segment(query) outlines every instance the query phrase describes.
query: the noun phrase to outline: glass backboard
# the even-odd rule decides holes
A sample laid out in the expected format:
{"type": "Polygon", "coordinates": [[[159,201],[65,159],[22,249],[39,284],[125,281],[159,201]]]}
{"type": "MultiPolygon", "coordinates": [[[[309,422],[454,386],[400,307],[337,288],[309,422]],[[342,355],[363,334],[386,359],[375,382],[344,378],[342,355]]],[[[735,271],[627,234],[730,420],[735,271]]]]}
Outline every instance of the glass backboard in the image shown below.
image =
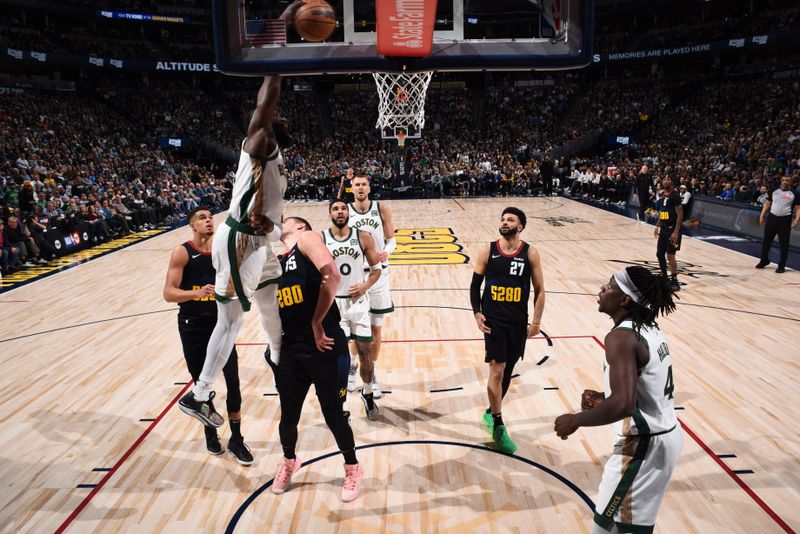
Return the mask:
{"type": "MultiPolygon", "coordinates": [[[[593,0],[438,0],[433,45],[430,55],[420,58],[389,58],[378,55],[375,37],[375,0],[328,0],[336,15],[336,27],[329,39],[319,43],[307,42],[279,17],[291,2],[287,0],[213,0],[215,43],[218,69],[228,74],[257,75],[270,73],[291,74],[317,74],[355,72],[391,72],[503,70],[552,70],[582,67],[590,63],[593,26],[593,0]]],[[[406,0],[376,0],[401,3],[406,0]]]]}

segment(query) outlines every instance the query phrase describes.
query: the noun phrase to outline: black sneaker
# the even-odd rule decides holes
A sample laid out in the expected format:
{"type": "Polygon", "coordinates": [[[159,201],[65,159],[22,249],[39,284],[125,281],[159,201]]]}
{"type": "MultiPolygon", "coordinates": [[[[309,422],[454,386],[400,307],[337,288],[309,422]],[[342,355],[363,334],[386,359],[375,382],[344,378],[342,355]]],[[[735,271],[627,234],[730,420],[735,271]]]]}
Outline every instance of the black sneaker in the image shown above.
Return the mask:
{"type": "Polygon", "coordinates": [[[243,438],[232,438],[228,441],[228,453],[232,455],[236,459],[239,464],[247,466],[251,465],[254,460],[249,447],[244,443],[243,438]]]}
{"type": "Polygon", "coordinates": [[[224,423],[224,419],[219,413],[215,411],[211,402],[215,396],[215,392],[211,391],[208,401],[200,401],[195,398],[192,391],[190,391],[179,400],[179,406],[181,410],[188,415],[197,419],[205,426],[211,426],[217,428],[221,427],[224,423]]]}
{"type": "Polygon", "coordinates": [[[771,262],[765,261],[761,261],[754,267],[757,269],[762,269],[766,267],[771,262]]]}
{"type": "Polygon", "coordinates": [[[670,281],[670,287],[673,292],[677,292],[681,290],[681,288],[680,284],[677,279],[678,278],[672,278],[670,281]]]}
{"type": "Polygon", "coordinates": [[[205,427],[205,434],[206,444],[208,452],[214,455],[221,455],[224,451],[220,442],[219,437],[214,427],[205,427]]]}
{"type": "Polygon", "coordinates": [[[368,397],[362,392],[360,396],[365,408],[366,415],[370,421],[377,421],[379,418],[379,409],[376,403],[374,402],[372,393],[368,397]]]}
{"type": "Polygon", "coordinates": [[[778,273],[784,273],[785,271],[785,267],[781,266],[780,266],[776,268],[775,272],[778,273]]]}

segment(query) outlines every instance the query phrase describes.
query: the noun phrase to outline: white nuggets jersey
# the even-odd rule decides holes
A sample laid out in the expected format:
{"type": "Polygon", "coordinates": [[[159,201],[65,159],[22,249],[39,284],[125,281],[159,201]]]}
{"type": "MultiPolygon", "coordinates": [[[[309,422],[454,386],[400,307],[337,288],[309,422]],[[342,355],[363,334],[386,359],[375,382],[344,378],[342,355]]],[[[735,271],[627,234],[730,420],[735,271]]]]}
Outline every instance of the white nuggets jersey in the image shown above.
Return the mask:
{"type": "Polygon", "coordinates": [[[278,147],[270,155],[265,157],[252,155],[245,151],[243,141],[240,153],[240,157],[232,192],[231,202],[228,214],[239,222],[247,224],[247,216],[253,210],[264,215],[277,225],[282,222],[283,210],[283,199],[287,186],[287,180],[282,156],[278,147]],[[263,193],[260,185],[264,181],[263,193]]]}
{"type": "MultiPolygon", "coordinates": [[[[640,329],[638,338],[648,347],[650,355],[649,363],[639,373],[637,384],[637,402],[633,416],[614,423],[615,434],[623,436],[653,434],[670,430],[678,423],[674,408],[674,388],[671,358],[667,344],[658,328],[644,326],[640,329]]],[[[604,391],[611,393],[608,361],[604,365],[604,391]]],[[[629,330],[635,333],[632,321],[626,318],[614,330],[629,330]]]]}
{"type": "MultiPolygon", "coordinates": [[[[382,219],[377,201],[371,201],[368,209],[364,212],[359,212],[355,207],[353,203],[348,203],[349,217],[349,227],[370,232],[374,238],[377,252],[383,252],[385,248],[384,227],[382,219]]],[[[387,267],[389,262],[384,262],[382,266],[387,267]]]]}
{"type": "Polygon", "coordinates": [[[350,227],[349,235],[341,241],[335,238],[329,228],[321,232],[324,241],[334,260],[341,275],[341,279],[337,291],[336,296],[340,298],[348,298],[348,288],[354,284],[363,283],[365,276],[363,266],[365,261],[364,254],[358,235],[359,230],[350,227]]]}

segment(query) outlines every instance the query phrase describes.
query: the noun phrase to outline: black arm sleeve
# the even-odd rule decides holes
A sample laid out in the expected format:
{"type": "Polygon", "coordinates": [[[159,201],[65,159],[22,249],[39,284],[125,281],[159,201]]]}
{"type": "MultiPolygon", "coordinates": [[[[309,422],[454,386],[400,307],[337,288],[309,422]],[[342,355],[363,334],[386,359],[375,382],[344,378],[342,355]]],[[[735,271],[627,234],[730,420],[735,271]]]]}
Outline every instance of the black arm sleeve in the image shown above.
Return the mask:
{"type": "Polygon", "coordinates": [[[470,287],[470,299],[473,312],[477,313],[481,312],[481,299],[480,290],[485,276],[477,273],[473,273],[472,281],[470,287]]]}

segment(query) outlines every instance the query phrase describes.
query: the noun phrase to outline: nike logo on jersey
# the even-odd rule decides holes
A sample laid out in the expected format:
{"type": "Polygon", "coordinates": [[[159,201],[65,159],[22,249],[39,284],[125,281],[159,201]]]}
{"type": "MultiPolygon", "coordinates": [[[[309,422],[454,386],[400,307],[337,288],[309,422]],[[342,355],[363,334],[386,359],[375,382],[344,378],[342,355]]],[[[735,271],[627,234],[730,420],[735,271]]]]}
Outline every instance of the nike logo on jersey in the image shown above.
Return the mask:
{"type": "Polygon", "coordinates": [[[493,255],[491,256],[493,260],[494,259],[498,258],[500,257],[499,253],[498,255],[493,255]]]}
{"type": "Polygon", "coordinates": [[[197,255],[192,255],[192,259],[195,259],[201,256],[201,254],[195,254],[197,255]]]}

